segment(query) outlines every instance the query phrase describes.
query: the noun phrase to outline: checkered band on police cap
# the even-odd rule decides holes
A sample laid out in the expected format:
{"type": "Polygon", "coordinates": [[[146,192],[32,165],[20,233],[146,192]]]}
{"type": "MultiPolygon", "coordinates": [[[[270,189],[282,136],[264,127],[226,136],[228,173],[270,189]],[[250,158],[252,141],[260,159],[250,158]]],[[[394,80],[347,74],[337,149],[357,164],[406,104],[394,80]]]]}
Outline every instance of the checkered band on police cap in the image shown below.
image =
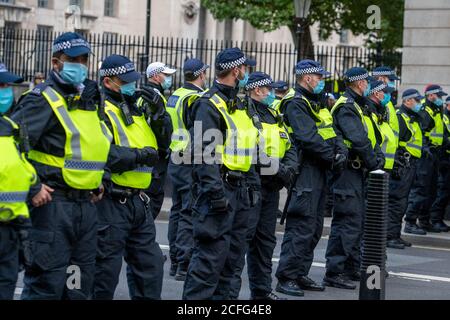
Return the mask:
{"type": "Polygon", "coordinates": [[[245,56],[242,57],[234,61],[232,61],[224,63],[219,63],[220,68],[223,70],[227,70],[232,69],[234,68],[242,65],[245,64],[246,60],[247,60],[245,56]]]}
{"type": "Polygon", "coordinates": [[[91,49],[91,47],[89,43],[83,39],[71,39],[73,40],[65,41],[60,43],[54,44],[52,49],[52,53],[56,53],[62,51],[77,47],[86,47],[90,49],[91,49]]]}
{"type": "Polygon", "coordinates": [[[346,79],[350,82],[354,82],[359,80],[363,80],[369,78],[369,75],[366,71],[366,73],[359,75],[349,77],[346,79]]]}
{"type": "Polygon", "coordinates": [[[402,97],[403,100],[407,100],[408,99],[420,97],[420,94],[416,92],[417,93],[414,93],[410,95],[402,97]]]}
{"type": "Polygon", "coordinates": [[[193,73],[194,77],[198,77],[199,76],[205,71],[209,68],[209,66],[205,64],[202,68],[198,70],[193,73]]]}
{"type": "Polygon", "coordinates": [[[373,71],[372,74],[374,76],[386,76],[395,75],[395,71],[384,70],[382,71],[373,71]]]}
{"type": "Polygon", "coordinates": [[[384,90],[388,86],[384,83],[381,84],[371,89],[369,95],[371,95],[377,92],[384,90]]]}
{"type": "Polygon", "coordinates": [[[272,84],[273,82],[271,79],[267,78],[260,80],[255,82],[249,83],[245,86],[245,89],[248,90],[252,90],[258,87],[268,86],[272,84]]]}
{"type": "Polygon", "coordinates": [[[156,75],[163,72],[166,68],[166,66],[162,66],[164,67],[160,67],[155,69],[148,73],[147,72],[147,77],[150,78],[151,78],[156,75]]]}
{"type": "Polygon", "coordinates": [[[324,72],[324,69],[321,67],[309,67],[311,68],[300,69],[296,69],[296,74],[299,75],[309,74],[320,73],[324,72]]]}
{"type": "Polygon", "coordinates": [[[442,89],[435,89],[427,91],[424,93],[427,95],[432,94],[436,94],[442,92],[442,89]]]}
{"type": "Polygon", "coordinates": [[[124,65],[119,67],[118,67],[106,69],[100,69],[99,73],[100,77],[108,77],[117,76],[129,73],[130,72],[135,71],[135,67],[133,63],[128,63],[124,65]]]}

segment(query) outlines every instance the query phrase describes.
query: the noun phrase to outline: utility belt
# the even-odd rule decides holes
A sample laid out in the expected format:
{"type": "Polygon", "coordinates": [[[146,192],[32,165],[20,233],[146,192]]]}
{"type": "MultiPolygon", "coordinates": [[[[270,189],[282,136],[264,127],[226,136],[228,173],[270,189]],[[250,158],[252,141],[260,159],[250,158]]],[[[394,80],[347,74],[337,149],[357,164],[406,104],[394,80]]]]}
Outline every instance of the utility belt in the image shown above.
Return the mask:
{"type": "Polygon", "coordinates": [[[229,184],[234,187],[241,187],[245,185],[245,177],[246,179],[245,173],[244,173],[240,171],[236,171],[230,170],[223,166],[222,165],[221,172],[221,176],[223,180],[229,184]]]}
{"type": "Polygon", "coordinates": [[[115,185],[111,190],[110,189],[109,195],[113,200],[117,200],[118,201],[122,204],[126,204],[129,200],[138,195],[141,200],[146,206],[150,204],[151,199],[150,198],[144,191],[139,189],[125,188],[120,187],[115,185]]]}
{"type": "Polygon", "coordinates": [[[69,188],[65,189],[58,188],[51,194],[53,198],[59,199],[57,198],[68,199],[74,201],[81,201],[90,200],[93,192],[92,190],[83,190],[73,189],[69,188]]]}

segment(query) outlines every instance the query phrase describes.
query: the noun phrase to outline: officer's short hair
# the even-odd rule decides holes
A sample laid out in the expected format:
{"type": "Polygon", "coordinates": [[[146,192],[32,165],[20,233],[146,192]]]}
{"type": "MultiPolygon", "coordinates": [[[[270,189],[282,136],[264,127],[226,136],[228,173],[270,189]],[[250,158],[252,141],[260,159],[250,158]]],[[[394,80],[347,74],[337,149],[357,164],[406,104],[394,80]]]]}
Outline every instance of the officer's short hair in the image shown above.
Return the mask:
{"type": "Polygon", "coordinates": [[[52,54],[52,58],[58,58],[56,59],[62,58],[60,57],[64,54],[63,53],[62,51],[57,51],[59,52],[55,52],[52,54]]]}
{"type": "Polygon", "coordinates": [[[217,71],[216,74],[218,78],[222,78],[226,77],[231,73],[233,69],[229,69],[225,70],[217,71]]]}
{"type": "Polygon", "coordinates": [[[191,82],[197,80],[201,75],[201,74],[197,76],[195,76],[193,72],[187,72],[185,73],[184,74],[184,81],[187,82],[191,82]]]}

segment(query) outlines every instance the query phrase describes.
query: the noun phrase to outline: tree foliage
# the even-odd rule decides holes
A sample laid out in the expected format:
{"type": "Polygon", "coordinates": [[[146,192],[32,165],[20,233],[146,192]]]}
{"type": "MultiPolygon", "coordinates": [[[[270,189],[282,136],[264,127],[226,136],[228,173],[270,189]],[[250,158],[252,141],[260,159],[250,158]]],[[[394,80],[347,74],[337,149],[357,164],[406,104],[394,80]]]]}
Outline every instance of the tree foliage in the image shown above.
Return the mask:
{"type": "MultiPolygon", "coordinates": [[[[313,0],[308,21],[309,25],[316,22],[320,24],[321,33],[325,36],[329,36],[334,31],[338,33],[345,29],[351,30],[356,35],[364,34],[369,36],[367,46],[373,46],[380,41],[383,49],[394,49],[402,46],[403,28],[404,0],[313,0]],[[366,23],[371,13],[367,13],[367,8],[372,5],[378,5],[381,10],[381,30],[369,30],[366,23]]],[[[201,0],[202,5],[210,11],[216,19],[222,20],[227,19],[241,19],[247,21],[256,28],[267,32],[275,30],[283,26],[288,26],[293,32],[294,5],[292,0],[201,0]]]]}

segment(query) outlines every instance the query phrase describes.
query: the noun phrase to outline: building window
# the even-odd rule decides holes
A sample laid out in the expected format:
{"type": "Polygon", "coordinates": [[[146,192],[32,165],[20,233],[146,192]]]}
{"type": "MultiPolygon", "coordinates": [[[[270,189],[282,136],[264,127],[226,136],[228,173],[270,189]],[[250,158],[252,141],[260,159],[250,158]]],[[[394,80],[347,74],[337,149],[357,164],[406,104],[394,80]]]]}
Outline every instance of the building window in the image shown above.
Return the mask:
{"type": "Polygon", "coordinates": [[[0,3],[13,4],[15,4],[15,0],[0,0],[0,3]]]}
{"type": "Polygon", "coordinates": [[[49,8],[49,0],[38,0],[38,8],[49,8]]]}
{"type": "Polygon", "coordinates": [[[83,0],[70,0],[70,5],[74,5],[79,7],[81,10],[82,12],[83,10],[83,4],[84,6],[83,0]]]}
{"type": "Polygon", "coordinates": [[[117,7],[116,0],[105,0],[105,2],[104,15],[110,17],[116,17],[117,15],[117,7]]]}

